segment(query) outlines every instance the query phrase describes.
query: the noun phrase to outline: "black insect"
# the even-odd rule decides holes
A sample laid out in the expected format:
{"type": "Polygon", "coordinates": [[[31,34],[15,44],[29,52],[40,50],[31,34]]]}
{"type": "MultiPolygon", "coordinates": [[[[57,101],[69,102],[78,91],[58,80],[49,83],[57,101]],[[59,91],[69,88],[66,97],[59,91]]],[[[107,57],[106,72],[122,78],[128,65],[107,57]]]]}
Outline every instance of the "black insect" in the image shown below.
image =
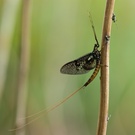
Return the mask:
{"type": "Polygon", "coordinates": [[[112,19],[112,21],[115,23],[117,21],[116,16],[113,12],[112,19]]]}
{"type": "Polygon", "coordinates": [[[61,73],[65,74],[74,75],[78,75],[87,73],[91,70],[95,68],[94,72],[93,73],[89,79],[83,86],[84,87],[86,87],[96,76],[97,75],[100,68],[100,61],[101,51],[98,50],[99,46],[99,45],[96,34],[93,22],[91,16],[90,19],[92,26],[93,31],[96,43],[94,46],[94,48],[92,52],[85,55],[79,58],[65,64],[65,66],[64,64],[60,70],[61,73]]]}

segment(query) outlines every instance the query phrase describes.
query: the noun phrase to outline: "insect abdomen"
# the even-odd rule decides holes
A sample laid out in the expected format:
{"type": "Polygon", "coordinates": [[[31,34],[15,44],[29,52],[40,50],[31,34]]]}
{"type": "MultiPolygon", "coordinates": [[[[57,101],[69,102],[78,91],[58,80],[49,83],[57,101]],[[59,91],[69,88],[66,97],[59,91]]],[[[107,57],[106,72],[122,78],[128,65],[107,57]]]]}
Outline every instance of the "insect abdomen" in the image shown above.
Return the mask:
{"type": "Polygon", "coordinates": [[[98,73],[100,69],[100,64],[98,64],[95,69],[93,73],[89,79],[83,86],[85,87],[94,80],[94,79],[98,73]]]}

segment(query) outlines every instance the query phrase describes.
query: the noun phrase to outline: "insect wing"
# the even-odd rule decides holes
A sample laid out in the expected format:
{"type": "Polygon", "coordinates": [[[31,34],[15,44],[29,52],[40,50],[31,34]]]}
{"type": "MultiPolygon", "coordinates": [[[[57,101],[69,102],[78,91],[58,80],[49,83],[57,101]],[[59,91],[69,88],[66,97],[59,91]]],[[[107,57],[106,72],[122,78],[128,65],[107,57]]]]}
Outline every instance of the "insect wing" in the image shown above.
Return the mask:
{"type": "Polygon", "coordinates": [[[77,75],[89,72],[82,69],[77,69],[75,62],[76,61],[72,61],[66,64],[61,68],[60,72],[64,74],[76,75],[77,73],[77,75]]]}
{"type": "Polygon", "coordinates": [[[94,59],[93,54],[94,53],[90,53],[88,54],[87,54],[73,61],[67,63],[63,66],[62,67],[60,71],[61,73],[65,74],[76,75],[88,73],[90,70],[96,67],[96,59],[94,59]]]}

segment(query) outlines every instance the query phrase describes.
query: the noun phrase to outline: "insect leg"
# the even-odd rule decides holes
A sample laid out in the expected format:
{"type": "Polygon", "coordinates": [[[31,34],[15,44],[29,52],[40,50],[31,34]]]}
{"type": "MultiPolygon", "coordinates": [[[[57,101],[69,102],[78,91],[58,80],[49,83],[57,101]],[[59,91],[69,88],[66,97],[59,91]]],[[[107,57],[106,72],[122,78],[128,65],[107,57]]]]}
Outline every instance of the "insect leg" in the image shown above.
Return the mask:
{"type": "Polygon", "coordinates": [[[92,17],[91,13],[89,11],[89,16],[92,27],[92,28],[94,35],[96,41],[98,46],[99,46],[98,39],[97,38],[95,29],[92,17]]]}

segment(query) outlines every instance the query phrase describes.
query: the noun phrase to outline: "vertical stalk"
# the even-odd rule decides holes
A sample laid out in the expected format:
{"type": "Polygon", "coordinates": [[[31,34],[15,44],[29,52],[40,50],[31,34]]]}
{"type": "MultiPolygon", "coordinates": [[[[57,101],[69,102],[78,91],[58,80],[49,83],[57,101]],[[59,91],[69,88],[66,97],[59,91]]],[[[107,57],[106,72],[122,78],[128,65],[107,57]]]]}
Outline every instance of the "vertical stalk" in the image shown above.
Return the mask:
{"type": "Polygon", "coordinates": [[[107,0],[106,4],[106,8],[104,18],[104,22],[102,35],[101,50],[101,86],[100,103],[100,107],[99,118],[98,122],[97,135],[106,135],[107,129],[107,120],[108,116],[109,100],[109,51],[110,49],[109,44],[110,44],[108,40],[107,42],[106,36],[110,36],[111,34],[112,17],[113,13],[115,0],[107,0]]]}
{"type": "MultiPolygon", "coordinates": [[[[22,3],[22,29],[21,40],[20,61],[18,77],[17,92],[18,90],[17,100],[17,104],[16,121],[16,126],[17,128],[23,125],[25,125],[25,119],[24,119],[20,121],[20,118],[24,118],[25,117],[26,109],[27,93],[27,86],[28,78],[29,68],[30,50],[30,0],[23,0],[22,3]]],[[[24,128],[21,130],[16,130],[16,135],[25,135],[25,130],[24,128]]]]}

